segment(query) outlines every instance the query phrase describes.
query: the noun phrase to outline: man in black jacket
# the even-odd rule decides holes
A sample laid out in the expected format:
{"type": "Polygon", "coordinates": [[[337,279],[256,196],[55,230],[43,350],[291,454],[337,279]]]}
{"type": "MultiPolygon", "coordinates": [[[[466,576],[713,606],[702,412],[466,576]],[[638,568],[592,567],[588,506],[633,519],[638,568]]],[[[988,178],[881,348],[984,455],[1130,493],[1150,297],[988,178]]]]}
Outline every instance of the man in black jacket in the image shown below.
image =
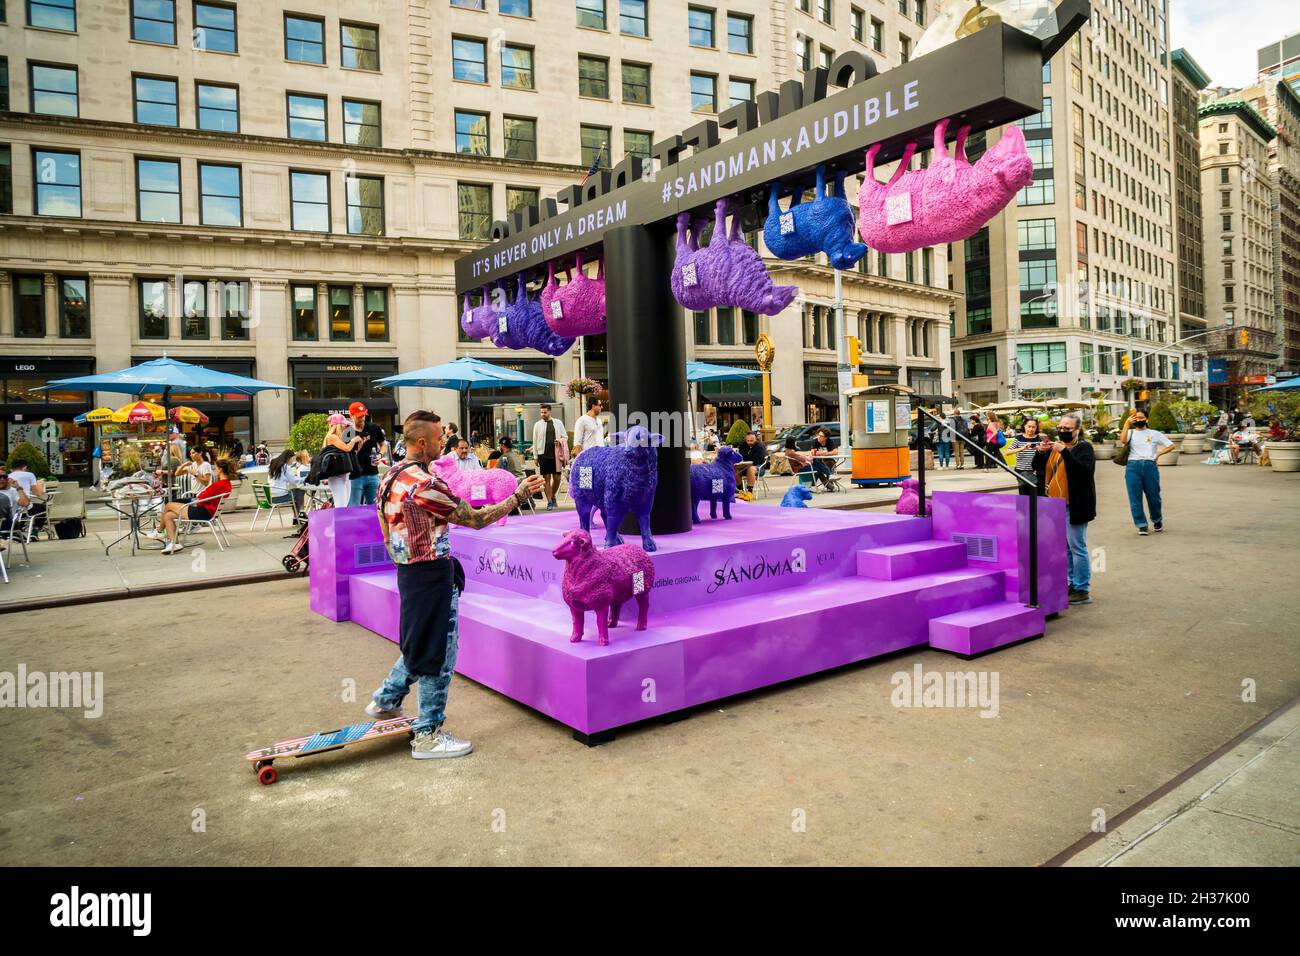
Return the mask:
{"type": "Polygon", "coordinates": [[[1069,570],[1069,604],[1074,605],[1090,604],[1090,558],[1087,543],[1087,525],[1096,516],[1095,455],[1091,444],[1082,437],[1080,419],[1071,413],[1060,418],[1056,441],[1041,443],[1033,461],[1034,470],[1040,477],[1040,486],[1048,497],[1065,498],[1067,515],[1067,558],[1069,570]]]}

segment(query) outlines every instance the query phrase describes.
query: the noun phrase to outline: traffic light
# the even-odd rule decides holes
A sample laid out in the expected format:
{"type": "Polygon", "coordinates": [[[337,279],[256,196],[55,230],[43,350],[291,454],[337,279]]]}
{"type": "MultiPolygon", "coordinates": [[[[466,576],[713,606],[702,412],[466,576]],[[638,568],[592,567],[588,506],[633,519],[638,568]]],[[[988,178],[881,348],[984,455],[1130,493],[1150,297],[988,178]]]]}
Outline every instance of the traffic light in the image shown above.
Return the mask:
{"type": "Polygon", "coordinates": [[[1240,341],[1243,348],[1249,346],[1249,333],[1247,329],[1242,329],[1240,332],[1240,341]]]}
{"type": "Polygon", "coordinates": [[[862,345],[860,338],[852,336],[847,337],[848,353],[848,362],[850,366],[857,366],[861,363],[862,345]]]}
{"type": "Polygon", "coordinates": [[[1122,372],[1126,374],[1130,371],[1130,356],[1126,353],[1120,355],[1120,367],[1122,372]]]}

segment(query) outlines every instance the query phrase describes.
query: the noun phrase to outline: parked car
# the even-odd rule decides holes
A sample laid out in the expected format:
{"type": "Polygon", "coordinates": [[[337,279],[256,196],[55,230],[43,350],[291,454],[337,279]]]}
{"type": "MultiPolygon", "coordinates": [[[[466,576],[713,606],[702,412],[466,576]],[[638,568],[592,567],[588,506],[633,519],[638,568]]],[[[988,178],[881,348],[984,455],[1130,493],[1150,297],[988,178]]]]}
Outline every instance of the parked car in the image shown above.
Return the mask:
{"type": "Polygon", "coordinates": [[[806,423],[787,426],[777,431],[773,441],[767,444],[766,450],[771,453],[784,450],[787,438],[793,437],[798,450],[808,450],[814,445],[816,433],[822,428],[826,428],[830,435],[830,444],[836,448],[840,447],[840,423],[835,421],[806,423]]]}

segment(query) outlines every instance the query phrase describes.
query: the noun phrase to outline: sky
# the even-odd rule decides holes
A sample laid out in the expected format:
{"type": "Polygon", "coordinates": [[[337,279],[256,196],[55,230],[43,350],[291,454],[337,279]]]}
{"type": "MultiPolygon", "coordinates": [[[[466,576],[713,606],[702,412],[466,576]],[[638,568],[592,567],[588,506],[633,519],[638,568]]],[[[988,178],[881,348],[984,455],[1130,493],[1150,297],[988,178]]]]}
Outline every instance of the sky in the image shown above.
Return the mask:
{"type": "Polygon", "coordinates": [[[1257,49],[1300,30],[1300,5],[1291,0],[1170,0],[1170,49],[1185,48],[1207,73],[1215,86],[1245,86],[1254,82],[1257,72],[1257,49]]]}

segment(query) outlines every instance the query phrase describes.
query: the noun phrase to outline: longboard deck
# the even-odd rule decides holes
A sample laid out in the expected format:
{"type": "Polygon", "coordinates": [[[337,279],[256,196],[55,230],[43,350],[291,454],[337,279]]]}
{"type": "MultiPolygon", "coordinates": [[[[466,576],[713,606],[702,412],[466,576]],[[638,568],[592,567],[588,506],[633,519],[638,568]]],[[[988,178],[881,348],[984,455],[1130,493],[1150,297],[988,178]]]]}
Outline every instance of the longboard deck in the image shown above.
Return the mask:
{"type": "Polygon", "coordinates": [[[400,717],[379,721],[366,721],[333,730],[318,732],[307,736],[281,741],[269,747],[247,753],[245,757],[264,784],[274,783],[278,775],[270,765],[276,759],[291,758],[295,759],[342,748],[351,745],[404,734],[411,735],[415,717],[400,717]]]}

